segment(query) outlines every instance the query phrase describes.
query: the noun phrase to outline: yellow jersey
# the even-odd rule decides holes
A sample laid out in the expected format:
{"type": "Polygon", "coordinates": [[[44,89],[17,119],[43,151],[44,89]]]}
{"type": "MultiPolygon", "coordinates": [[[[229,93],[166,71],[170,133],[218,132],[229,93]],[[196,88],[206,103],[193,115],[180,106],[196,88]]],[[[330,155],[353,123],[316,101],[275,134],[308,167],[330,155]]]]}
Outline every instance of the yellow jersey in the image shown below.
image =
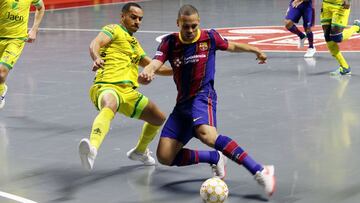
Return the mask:
{"type": "Polygon", "coordinates": [[[336,5],[341,6],[344,4],[344,0],[323,0],[323,2],[336,5]]]}
{"type": "Polygon", "coordinates": [[[6,38],[15,39],[13,38],[25,39],[27,38],[28,22],[30,10],[30,6],[33,5],[37,7],[42,7],[43,5],[42,0],[0,0],[0,38],[6,38]]]}
{"type": "Polygon", "coordinates": [[[137,81],[138,77],[138,66],[139,62],[146,54],[137,39],[130,34],[125,27],[119,24],[111,24],[102,28],[102,32],[111,38],[111,42],[106,46],[100,49],[100,55],[104,62],[104,67],[97,70],[97,72],[94,81],[95,84],[127,84],[131,86],[138,87],[139,85],[137,81]]]}

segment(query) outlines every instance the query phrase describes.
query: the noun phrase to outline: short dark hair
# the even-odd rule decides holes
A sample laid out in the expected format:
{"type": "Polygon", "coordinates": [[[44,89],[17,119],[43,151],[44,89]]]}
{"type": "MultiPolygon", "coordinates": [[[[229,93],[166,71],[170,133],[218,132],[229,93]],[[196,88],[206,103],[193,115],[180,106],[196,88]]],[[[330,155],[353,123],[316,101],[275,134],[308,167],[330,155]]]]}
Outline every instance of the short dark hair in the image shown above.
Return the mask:
{"type": "Polygon", "coordinates": [[[178,18],[182,17],[180,16],[183,15],[189,16],[195,14],[199,15],[198,10],[193,6],[189,4],[185,4],[187,5],[183,5],[179,10],[178,14],[178,18]]]}
{"type": "Polygon", "coordinates": [[[122,8],[122,13],[126,13],[129,12],[129,11],[132,6],[142,9],[142,8],[139,4],[132,2],[128,3],[126,3],[122,8]]]}

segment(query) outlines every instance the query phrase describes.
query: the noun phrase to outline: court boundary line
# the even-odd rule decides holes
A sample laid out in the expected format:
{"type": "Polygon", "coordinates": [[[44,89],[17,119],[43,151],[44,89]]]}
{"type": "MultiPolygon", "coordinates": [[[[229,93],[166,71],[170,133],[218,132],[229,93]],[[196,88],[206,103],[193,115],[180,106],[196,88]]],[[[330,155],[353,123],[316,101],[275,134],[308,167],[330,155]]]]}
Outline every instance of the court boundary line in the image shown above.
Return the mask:
{"type": "Polygon", "coordinates": [[[0,196],[8,199],[23,203],[38,203],[34,201],[33,200],[27,199],[23,197],[22,197],[12,194],[1,191],[0,192],[0,196]]]}
{"type": "MultiPolygon", "coordinates": [[[[74,9],[89,8],[89,7],[102,6],[114,5],[123,4],[136,1],[134,2],[138,3],[139,2],[143,2],[152,1],[150,0],[128,0],[130,1],[120,2],[107,3],[101,4],[90,5],[78,6],[73,6],[61,8],[57,8],[51,9],[53,8],[46,8],[48,7],[51,5],[45,5],[46,10],[44,11],[46,12],[50,12],[66,10],[74,9]]],[[[36,11],[31,11],[31,13],[33,13],[36,11]]]]}
{"type": "MultiPolygon", "coordinates": [[[[65,31],[84,32],[99,32],[102,30],[100,29],[96,29],[76,28],[51,28],[47,27],[49,28],[39,28],[39,31],[65,31]]],[[[154,31],[148,30],[140,30],[136,32],[138,33],[142,33],[161,34],[169,34],[175,32],[177,31],[162,31],[152,30],[154,31]]],[[[266,52],[279,53],[289,52],[294,53],[303,53],[307,51],[303,50],[290,51],[286,50],[268,50],[264,49],[262,50],[266,52]]],[[[275,25],[271,26],[261,26],[241,27],[237,27],[211,28],[202,28],[205,29],[224,29],[249,28],[269,27],[280,27],[278,26],[275,25]]],[[[360,51],[340,51],[343,53],[359,53],[360,51]]],[[[328,53],[328,51],[317,51],[317,53],[328,53]]],[[[356,36],[353,38],[359,38],[360,36],[356,36]]],[[[320,31],[314,31],[317,32],[322,32],[320,31]]],[[[320,42],[318,45],[321,44],[320,42]]]]}

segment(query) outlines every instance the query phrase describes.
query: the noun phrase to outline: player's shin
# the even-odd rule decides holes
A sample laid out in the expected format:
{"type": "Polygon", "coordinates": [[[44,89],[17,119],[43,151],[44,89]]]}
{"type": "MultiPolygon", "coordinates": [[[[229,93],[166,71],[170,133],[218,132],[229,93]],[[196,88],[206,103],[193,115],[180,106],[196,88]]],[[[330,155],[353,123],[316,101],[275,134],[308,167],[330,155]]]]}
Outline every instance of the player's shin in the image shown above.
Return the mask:
{"type": "Polygon", "coordinates": [[[257,171],[262,171],[263,169],[262,165],[259,164],[248,155],[235,141],[228,137],[227,136],[219,135],[215,143],[215,149],[216,149],[220,151],[227,157],[235,162],[239,164],[242,164],[251,174],[255,175],[257,171]]]}
{"type": "Polygon", "coordinates": [[[145,122],[142,129],[142,132],[138,141],[135,151],[140,153],[144,153],[146,150],[149,144],[154,138],[157,134],[161,126],[152,125],[146,122],[145,122]]]}
{"type": "Polygon", "coordinates": [[[341,67],[345,68],[349,68],[349,66],[347,62],[343,56],[339,49],[339,47],[337,43],[333,41],[329,41],[328,43],[327,41],[327,46],[329,50],[332,55],[338,62],[341,67]]]}
{"type": "Polygon", "coordinates": [[[109,108],[106,107],[102,109],[101,110],[98,115],[95,119],[93,123],[92,129],[90,137],[90,141],[91,145],[95,147],[98,150],[101,144],[108,132],[110,128],[110,124],[112,120],[114,117],[114,112],[109,108]]]}

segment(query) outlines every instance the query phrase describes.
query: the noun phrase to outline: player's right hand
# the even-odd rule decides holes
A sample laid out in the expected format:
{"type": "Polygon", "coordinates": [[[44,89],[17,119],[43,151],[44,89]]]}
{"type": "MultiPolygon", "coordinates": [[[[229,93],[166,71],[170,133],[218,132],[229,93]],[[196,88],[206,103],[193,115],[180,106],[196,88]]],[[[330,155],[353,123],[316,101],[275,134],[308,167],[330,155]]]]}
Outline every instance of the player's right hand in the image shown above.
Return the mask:
{"type": "Polygon", "coordinates": [[[138,78],[138,82],[141,84],[146,85],[148,84],[154,79],[155,75],[154,71],[150,70],[150,68],[144,68],[142,72],[139,74],[138,78]]]}
{"type": "Polygon", "coordinates": [[[98,58],[94,61],[92,70],[95,71],[96,71],[100,68],[103,68],[104,62],[105,64],[104,60],[100,59],[102,58],[98,58]]]}

